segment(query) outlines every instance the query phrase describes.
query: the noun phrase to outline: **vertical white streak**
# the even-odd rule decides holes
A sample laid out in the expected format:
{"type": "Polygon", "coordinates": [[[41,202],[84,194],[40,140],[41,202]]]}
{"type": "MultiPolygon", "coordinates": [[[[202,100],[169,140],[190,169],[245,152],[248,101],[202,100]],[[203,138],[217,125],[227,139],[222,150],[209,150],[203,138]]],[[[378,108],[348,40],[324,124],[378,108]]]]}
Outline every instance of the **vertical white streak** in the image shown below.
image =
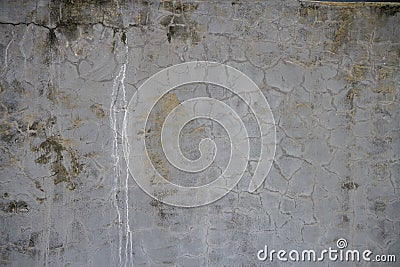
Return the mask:
{"type": "Polygon", "coordinates": [[[110,110],[110,123],[113,130],[113,138],[114,136],[112,155],[114,162],[113,171],[114,169],[114,185],[112,189],[112,193],[114,197],[114,202],[113,204],[116,209],[117,214],[118,240],[118,255],[119,257],[118,266],[122,266],[121,250],[122,242],[121,214],[118,202],[119,183],[120,177],[120,165],[118,141],[118,132],[117,117],[119,110],[117,101],[119,92],[120,77],[123,71],[124,67],[123,65],[114,81],[113,85],[112,98],[110,110]]]}
{"type": "MultiPolygon", "coordinates": [[[[126,168],[126,173],[124,190],[125,192],[125,213],[126,219],[125,238],[126,236],[125,245],[125,266],[127,266],[129,262],[132,267],[133,265],[133,253],[132,234],[130,229],[129,212],[129,192],[128,188],[129,182],[129,171],[127,165],[126,168]]],[[[128,104],[126,100],[126,94],[124,80],[125,78],[126,66],[128,62],[128,45],[126,42],[125,47],[125,57],[126,55],[123,75],[124,74],[121,80],[121,84],[123,95],[124,112],[125,112],[127,104],[128,104]]],[[[122,129],[123,132],[127,129],[122,129]]],[[[124,116],[121,116],[122,120],[124,116]]]]}
{"type": "MultiPolygon", "coordinates": [[[[49,262],[51,262],[50,246],[51,230],[53,227],[54,218],[52,213],[54,206],[53,197],[45,197],[49,200],[46,201],[47,205],[47,215],[45,223],[46,227],[45,237],[46,241],[44,258],[46,267],[49,266],[49,262]]],[[[49,82],[51,87],[57,88],[61,88],[61,76],[60,72],[61,60],[63,59],[52,51],[50,51],[50,61],[51,63],[49,67],[49,82]]],[[[47,127],[46,132],[47,136],[54,136],[57,132],[61,132],[62,129],[58,128],[57,130],[52,127],[47,127]]],[[[56,113],[55,117],[59,117],[61,114],[61,109],[57,106],[53,106],[49,111],[50,115],[53,116],[53,112],[56,113]]],[[[55,187],[53,183],[48,183],[47,187],[48,189],[44,191],[49,193],[50,196],[54,194],[55,187]]]]}
{"type": "Polygon", "coordinates": [[[21,53],[23,57],[24,61],[24,70],[23,68],[24,74],[24,78],[26,78],[27,64],[27,57],[26,55],[24,46],[25,42],[25,38],[27,33],[30,28],[30,25],[28,25],[25,30],[21,40],[19,43],[21,53]]]}
{"type": "Polygon", "coordinates": [[[110,123],[113,130],[113,148],[112,155],[114,162],[114,178],[113,195],[115,195],[113,206],[116,208],[118,223],[118,266],[122,266],[123,259],[122,252],[123,246],[122,242],[125,237],[124,255],[125,265],[126,267],[129,261],[133,265],[132,254],[132,241],[129,223],[129,193],[128,191],[129,175],[127,168],[121,160],[121,155],[123,155],[123,150],[119,140],[122,136],[122,127],[125,110],[127,105],[125,85],[124,83],[128,58],[128,45],[125,43],[124,50],[124,60],[115,79],[113,84],[112,99],[110,109],[110,123]],[[124,191],[124,195],[120,196],[125,198],[124,200],[124,207],[120,207],[120,206],[118,193],[122,190],[124,191]],[[125,167],[126,174],[125,181],[123,183],[122,176],[125,167]],[[125,209],[125,214],[122,213],[123,209],[125,209]]]}
{"type": "Polygon", "coordinates": [[[8,51],[11,44],[14,40],[14,30],[12,30],[12,37],[10,41],[7,45],[5,50],[4,61],[3,69],[1,74],[3,75],[6,70],[8,66],[8,51]]]}

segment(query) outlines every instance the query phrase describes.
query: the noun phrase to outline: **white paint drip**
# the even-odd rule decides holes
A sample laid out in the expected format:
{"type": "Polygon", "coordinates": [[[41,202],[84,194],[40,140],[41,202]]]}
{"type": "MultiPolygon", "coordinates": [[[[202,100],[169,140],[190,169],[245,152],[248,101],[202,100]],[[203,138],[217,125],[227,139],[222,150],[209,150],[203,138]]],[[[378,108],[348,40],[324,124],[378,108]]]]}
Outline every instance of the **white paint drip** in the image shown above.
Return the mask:
{"type": "Polygon", "coordinates": [[[27,58],[24,47],[26,35],[27,34],[29,30],[31,25],[28,25],[25,30],[21,40],[19,43],[21,53],[23,57],[24,63],[24,67],[23,69],[24,73],[24,77],[26,80],[27,63],[27,58]]]}
{"type": "Polygon", "coordinates": [[[12,33],[12,37],[10,41],[7,45],[5,51],[4,60],[4,64],[3,69],[1,74],[3,75],[7,69],[8,67],[8,51],[11,44],[14,40],[14,31],[10,32],[12,33]]]}
{"type": "Polygon", "coordinates": [[[124,83],[126,71],[126,67],[128,62],[128,45],[125,43],[124,50],[125,54],[124,61],[119,70],[118,74],[114,80],[110,110],[110,123],[113,130],[113,150],[112,155],[114,162],[114,184],[112,192],[115,196],[113,205],[116,208],[118,224],[118,266],[122,266],[125,260],[124,266],[133,266],[133,253],[132,234],[130,229],[129,214],[129,194],[128,190],[129,178],[129,173],[126,165],[124,167],[124,161],[121,161],[121,155],[123,155],[123,150],[119,140],[122,135],[122,127],[125,110],[127,105],[125,85],[124,83]],[[122,189],[124,192],[124,207],[120,207],[118,200],[118,194],[122,189]],[[122,176],[124,169],[126,173],[125,181],[122,181],[122,176]],[[124,259],[122,253],[123,246],[122,242],[125,237],[124,252],[124,259]],[[123,215],[123,209],[125,209],[125,213],[123,215]]]}

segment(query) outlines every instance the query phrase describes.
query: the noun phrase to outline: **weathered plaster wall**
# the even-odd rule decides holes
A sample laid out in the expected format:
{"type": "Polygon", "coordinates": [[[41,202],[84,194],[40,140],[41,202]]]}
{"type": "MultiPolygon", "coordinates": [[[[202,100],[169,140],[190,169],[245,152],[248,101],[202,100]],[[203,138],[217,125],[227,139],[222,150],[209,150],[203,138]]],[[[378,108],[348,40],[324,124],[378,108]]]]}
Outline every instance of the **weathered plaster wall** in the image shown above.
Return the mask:
{"type": "MultiPolygon", "coordinates": [[[[302,3],[292,0],[250,1],[127,1],[89,0],[45,1],[1,1],[0,7],[0,215],[0,266],[208,266],[259,266],[256,253],[266,245],[275,249],[323,249],[334,246],[338,238],[347,238],[350,247],[400,255],[399,223],[400,219],[400,122],[399,109],[400,7],[396,5],[327,5],[302,3]],[[195,60],[217,61],[237,68],[254,80],[268,99],[277,124],[277,149],[275,161],[264,186],[253,195],[246,192],[251,170],[247,171],[238,187],[221,200],[200,208],[186,209],[167,206],[152,199],[141,190],[127,172],[121,145],[121,131],[124,108],[138,86],[157,71],[174,64],[195,60]]],[[[216,161],[220,165],[197,177],[180,173],[165,161],[158,136],[164,116],[180,102],[195,96],[209,96],[225,100],[242,109],[236,98],[222,88],[200,85],[178,88],[162,99],[151,118],[150,148],[152,158],[159,171],[174,182],[190,185],[211,181],[226,164],[229,147],[217,142],[222,147],[216,161]]],[[[216,138],[225,134],[216,124],[201,120],[188,126],[182,145],[188,157],[198,158],[197,144],[202,137],[216,138]]],[[[324,262],[330,266],[344,266],[344,263],[324,262]]],[[[295,266],[311,266],[309,262],[295,266]]]]}

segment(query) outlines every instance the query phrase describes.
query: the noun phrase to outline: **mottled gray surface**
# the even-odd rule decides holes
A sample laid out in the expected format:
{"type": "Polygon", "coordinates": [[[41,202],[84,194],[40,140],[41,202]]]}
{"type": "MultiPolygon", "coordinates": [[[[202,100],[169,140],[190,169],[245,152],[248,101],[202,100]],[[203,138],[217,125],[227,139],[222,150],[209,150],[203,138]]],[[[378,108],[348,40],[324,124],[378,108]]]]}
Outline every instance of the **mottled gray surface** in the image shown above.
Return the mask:
{"type": "MultiPolygon", "coordinates": [[[[0,3],[0,115],[0,266],[290,266],[295,263],[260,263],[255,253],[266,245],[274,249],[324,249],[335,246],[337,238],[347,238],[350,248],[369,249],[375,253],[396,254],[399,261],[384,266],[400,266],[400,198],[400,119],[399,112],[400,14],[398,5],[368,6],[303,4],[293,0],[247,1],[125,1],[9,1],[0,3]],[[124,108],[138,87],[150,76],[168,66],[194,60],[217,61],[237,68],[254,80],[269,101],[277,126],[277,150],[274,164],[264,186],[252,194],[246,192],[251,173],[250,167],[235,190],[215,203],[199,208],[187,209],[168,206],[155,201],[143,192],[128,174],[122,151],[121,134],[124,108]]],[[[183,154],[192,159],[198,158],[197,144],[204,137],[212,137],[220,147],[216,162],[205,174],[194,177],[180,173],[165,161],[157,135],[166,114],[180,102],[195,96],[209,96],[229,102],[255,132],[251,115],[246,116],[246,107],[225,89],[210,86],[196,85],[176,89],[161,100],[149,122],[151,157],[159,172],[172,181],[184,185],[199,185],[213,180],[226,165],[229,146],[224,139],[227,135],[220,126],[205,120],[195,121],[186,128],[182,137],[183,154]]],[[[345,266],[345,263],[325,261],[318,266],[345,266]]],[[[255,137],[252,153],[259,154],[255,137]]],[[[383,264],[349,264],[378,267],[383,264]]],[[[298,263],[294,266],[310,266],[310,263],[298,263]]]]}

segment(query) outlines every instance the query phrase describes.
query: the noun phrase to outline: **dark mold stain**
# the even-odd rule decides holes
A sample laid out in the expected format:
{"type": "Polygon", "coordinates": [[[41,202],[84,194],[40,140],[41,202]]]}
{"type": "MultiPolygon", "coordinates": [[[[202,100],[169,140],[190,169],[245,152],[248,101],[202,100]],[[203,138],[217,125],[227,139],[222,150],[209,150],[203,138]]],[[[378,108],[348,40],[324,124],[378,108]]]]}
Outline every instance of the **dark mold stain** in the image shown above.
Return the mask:
{"type": "Polygon", "coordinates": [[[346,182],[341,185],[341,188],[347,190],[356,190],[359,186],[360,185],[352,181],[348,182],[346,182]]]}
{"type": "Polygon", "coordinates": [[[41,185],[39,181],[35,181],[35,187],[39,190],[43,192],[45,191],[43,190],[41,185]]]}
{"type": "Polygon", "coordinates": [[[58,46],[59,44],[58,39],[55,33],[55,29],[51,28],[50,28],[48,33],[47,42],[47,49],[48,49],[50,53],[47,54],[45,59],[45,63],[49,64],[52,60],[53,55],[57,55],[58,53],[58,46]]]}
{"type": "Polygon", "coordinates": [[[8,258],[11,251],[14,251],[21,254],[27,255],[33,258],[36,256],[39,250],[36,248],[38,243],[39,243],[39,236],[40,234],[36,232],[32,232],[29,236],[24,236],[17,240],[12,242],[9,238],[8,236],[3,239],[6,239],[1,241],[6,241],[4,245],[0,246],[1,259],[0,264],[0,265],[4,264],[4,266],[9,266],[9,262],[10,263],[8,258]]]}
{"type": "Polygon", "coordinates": [[[32,232],[28,244],[28,248],[34,248],[39,242],[39,233],[35,232],[32,232]]]}
{"type": "Polygon", "coordinates": [[[381,200],[376,200],[378,201],[375,201],[373,206],[373,210],[377,212],[384,212],[386,208],[386,204],[385,202],[381,200]]]}
{"type": "Polygon", "coordinates": [[[29,212],[30,209],[28,205],[25,201],[10,201],[12,202],[4,203],[0,203],[0,209],[5,213],[15,213],[13,214],[21,213],[25,213],[29,212]]]}
{"type": "Polygon", "coordinates": [[[168,11],[172,13],[171,15],[166,15],[160,19],[159,24],[167,29],[167,40],[171,43],[172,39],[179,39],[183,41],[191,41],[191,45],[197,45],[201,39],[198,32],[199,25],[194,21],[190,19],[190,13],[198,8],[198,4],[188,3],[183,3],[179,1],[175,2],[167,0],[169,1],[163,1],[160,6],[163,9],[168,11]]]}
{"type": "Polygon", "coordinates": [[[51,49],[52,48],[53,48],[57,46],[58,44],[58,40],[54,29],[49,29],[48,38],[48,43],[51,49]]]}
{"type": "Polygon", "coordinates": [[[123,32],[121,36],[121,40],[126,46],[127,42],[127,37],[125,32],[123,32]]]}
{"type": "Polygon", "coordinates": [[[169,25],[167,27],[167,38],[169,43],[173,39],[179,39],[183,41],[191,41],[192,46],[193,45],[197,45],[200,41],[201,39],[197,31],[197,27],[198,27],[197,23],[193,21],[185,21],[180,17],[174,17],[173,22],[169,25]]]}
{"type": "Polygon", "coordinates": [[[155,199],[153,199],[150,203],[151,206],[158,208],[158,216],[160,217],[161,221],[162,222],[158,225],[160,226],[164,226],[162,225],[171,217],[176,215],[176,213],[174,211],[174,207],[167,206],[161,202],[155,199]]]}
{"type": "Polygon", "coordinates": [[[57,21],[57,28],[67,39],[72,40],[77,39],[79,33],[78,31],[78,27],[82,27],[88,30],[92,25],[100,23],[101,24],[116,28],[122,28],[122,17],[115,2],[111,0],[63,0],[65,1],[58,0],[54,0],[50,6],[51,10],[51,16],[53,20],[57,21]]]}
{"type": "Polygon", "coordinates": [[[30,137],[35,137],[39,135],[37,134],[43,133],[44,127],[42,126],[44,126],[39,120],[35,120],[33,123],[28,126],[28,132],[30,137]]]}
{"type": "Polygon", "coordinates": [[[378,14],[381,16],[395,16],[400,10],[400,5],[391,5],[385,4],[387,5],[379,5],[371,7],[371,11],[376,14],[378,14]]]}
{"type": "Polygon", "coordinates": [[[198,7],[198,3],[182,3],[182,1],[175,1],[175,2],[171,0],[165,0],[160,3],[160,8],[164,10],[168,11],[172,13],[178,14],[187,13],[195,11],[198,7]]]}

